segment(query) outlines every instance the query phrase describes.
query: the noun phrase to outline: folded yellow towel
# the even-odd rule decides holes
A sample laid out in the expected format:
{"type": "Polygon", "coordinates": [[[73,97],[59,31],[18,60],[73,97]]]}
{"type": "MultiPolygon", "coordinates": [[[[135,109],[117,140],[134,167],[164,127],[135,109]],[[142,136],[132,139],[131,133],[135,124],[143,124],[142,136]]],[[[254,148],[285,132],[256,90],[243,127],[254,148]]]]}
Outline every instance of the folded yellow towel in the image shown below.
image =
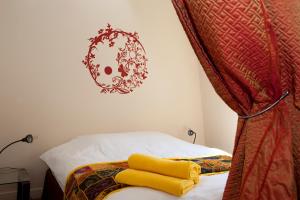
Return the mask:
{"type": "Polygon", "coordinates": [[[195,184],[199,182],[199,176],[200,166],[197,164],[191,161],[175,161],[167,159],[163,159],[145,155],[139,154],[133,154],[129,157],[128,162],[129,168],[134,169],[152,172],[154,173],[158,173],[163,175],[175,177],[185,179],[193,180],[195,184]]]}
{"type": "Polygon", "coordinates": [[[159,190],[178,196],[180,196],[184,194],[190,190],[194,186],[194,182],[191,180],[180,179],[178,178],[166,176],[149,172],[131,169],[126,169],[116,175],[115,180],[119,183],[135,186],[148,187],[159,190]]]}

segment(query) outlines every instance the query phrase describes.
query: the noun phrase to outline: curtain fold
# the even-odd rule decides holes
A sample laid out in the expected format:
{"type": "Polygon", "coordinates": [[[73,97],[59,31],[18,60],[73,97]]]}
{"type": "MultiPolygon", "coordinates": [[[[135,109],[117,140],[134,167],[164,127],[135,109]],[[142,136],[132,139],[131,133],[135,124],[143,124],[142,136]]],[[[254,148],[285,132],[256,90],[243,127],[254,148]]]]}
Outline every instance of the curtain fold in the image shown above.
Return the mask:
{"type": "Polygon", "coordinates": [[[300,113],[299,109],[300,101],[300,0],[287,0],[283,1],[269,0],[172,0],[178,16],[197,55],[209,79],[217,92],[227,105],[240,115],[248,115],[256,113],[278,100],[285,90],[291,94],[272,109],[257,117],[248,119],[239,119],[233,154],[232,168],[229,175],[223,198],[227,200],[242,199],[297,199],[300,191],[300,155],[300,113]]]}

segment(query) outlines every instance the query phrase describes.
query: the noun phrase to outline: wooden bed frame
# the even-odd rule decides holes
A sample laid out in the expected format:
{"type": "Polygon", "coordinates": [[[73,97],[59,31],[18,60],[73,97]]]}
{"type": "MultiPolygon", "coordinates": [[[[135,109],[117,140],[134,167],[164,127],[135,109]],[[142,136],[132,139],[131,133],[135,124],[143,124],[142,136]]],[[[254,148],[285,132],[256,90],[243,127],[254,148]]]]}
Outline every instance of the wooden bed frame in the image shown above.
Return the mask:
{"type": "Polygon", "coordinates": [[[44,185],[42,195],[42,200],[63,200],[64,198],[64,194],[59,185],[57,181],[53,175],[50,169],[48,169],[45,176],[44,185]]]}

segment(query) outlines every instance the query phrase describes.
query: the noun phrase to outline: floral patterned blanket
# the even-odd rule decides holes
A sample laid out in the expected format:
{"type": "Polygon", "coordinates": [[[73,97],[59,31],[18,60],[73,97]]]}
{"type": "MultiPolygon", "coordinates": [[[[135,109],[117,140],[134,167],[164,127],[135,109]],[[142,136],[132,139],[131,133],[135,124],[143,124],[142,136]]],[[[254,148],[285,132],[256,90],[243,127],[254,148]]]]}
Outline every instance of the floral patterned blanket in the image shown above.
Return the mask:
{"type": "MultiPolygon", "coordinates": [[[[116,182],[114,178],[117,174],[123,170],[128,168],[127,160],[122,162],[100,163],[93,164],[80,167],[76,169],[69,175],[65,189],[65,200],[102,200],[110,193],[119,189],[123,188],[128,187],[128,185],[120,184],[116,182]]],[[[172,159],[175,160],[181,160],[192,161],[200,165],[201,169],[201,175],[211,175],[219,173],[223,173],[230,170],[231,164],[231,156],[217,155],[219,156],[204,157],[200,158],[184,159],[172,159]]]]}

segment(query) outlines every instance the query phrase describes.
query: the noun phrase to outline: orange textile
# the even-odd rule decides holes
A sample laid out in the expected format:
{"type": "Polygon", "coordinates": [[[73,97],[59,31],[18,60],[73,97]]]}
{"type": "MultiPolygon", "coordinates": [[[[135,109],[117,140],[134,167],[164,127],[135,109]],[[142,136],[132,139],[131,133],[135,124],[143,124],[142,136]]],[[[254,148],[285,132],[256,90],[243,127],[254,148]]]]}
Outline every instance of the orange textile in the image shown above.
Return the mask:
{"type": "Polygon", "coordinates": [[[205,71],[216,91],[227,104],[240,115],[250,115],[258,112],[275,102],[285,91],[289,91],[289,96],[283,100],[272,109],[256,117],[247,119],[239,118],[231,169],[223,197],[224,200],[256,200],[260,199],[269,200],[277,199],[292,200],[300,198],[300,70],[300,0],[295,0],[172,0],[178,16],[205,71]]]}
{"type": "MultiPolygon", "coordinates": [[[[64,193],[64,200],[101,200],[106,199],[107,195],[113,192],[118,190],[130,186],[118,182],[115,177],[121,172],[129,167],[127,161],[119,161],[121,162],[100,163],[96,163],[78,167],[74,171],[69,174],[65,188],[64,193]]],[[[220,173],[228,172],[231,166],[231,157],[224,155],[218,155],[214,156],[193,158],[171,159],[177,161],[191,161],[196,163],[201,169],[201,175],[212,175],[220,173]]],[[[179,185],[180,181],[176,181],[170,184],[175,188],[179,185]]],[[[187,182],[183,182],[186,187],[182,191],[186,191],[189,187],[187,182]]],[[[147,184],[143,186],[151,186],[153,185],[146,180],[147,184]]],[[[153,182],[155,180],[149,179],[153,182]]]]}

